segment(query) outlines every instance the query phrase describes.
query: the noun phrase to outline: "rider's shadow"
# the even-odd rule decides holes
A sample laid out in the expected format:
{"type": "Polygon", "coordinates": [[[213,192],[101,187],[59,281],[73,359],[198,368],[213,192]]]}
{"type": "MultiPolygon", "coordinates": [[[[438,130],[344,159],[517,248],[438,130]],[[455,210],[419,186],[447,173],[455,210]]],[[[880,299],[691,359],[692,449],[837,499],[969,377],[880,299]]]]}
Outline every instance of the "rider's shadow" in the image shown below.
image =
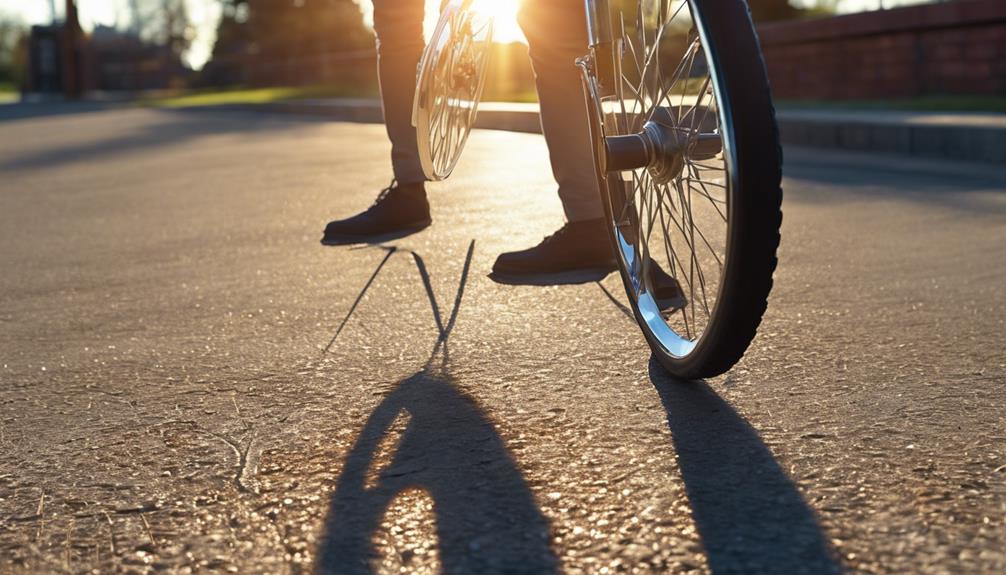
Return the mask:
{"type": "MultiPolygon", "coordinates": [[[[444,323],[423,258],[410,251],[429,298],[439,333],[429,360],[422,370],[398,383],[369,417],[348,455],[337,484],[318,553],[318,573],[368,573],[374,570],[378,555],[374,540],[392,502],[401,494],[418,489],[433,502],[439,560],[443,573],[551,573],[557,570],[557,560],[549,545],[549,523],[537,506],[526,482],[498,433],[478,404],[459,388],[449,372],[448,341],[458,313],[474,250],[474,240],[470,245],[450,318],[444,323]],[[396,437],[399,421],[406,421],[389,464],[378,470],[381,448],[396,437]]],[[[365,286],[364,293],[397,248],[383,247],[389,252],[365,286]]],[[[407,570],[409,558],[402,559],[407,570]]]]}

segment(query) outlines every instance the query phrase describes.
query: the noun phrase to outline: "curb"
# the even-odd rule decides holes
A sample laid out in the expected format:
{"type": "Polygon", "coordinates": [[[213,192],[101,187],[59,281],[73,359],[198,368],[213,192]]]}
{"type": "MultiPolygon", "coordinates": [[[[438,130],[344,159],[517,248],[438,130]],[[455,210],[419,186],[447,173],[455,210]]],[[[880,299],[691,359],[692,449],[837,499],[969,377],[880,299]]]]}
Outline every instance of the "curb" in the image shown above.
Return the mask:
{"type": "Polygon", "coordinates": [[[778,115],[782,144],[787,145],[896,155],[922,158],[1000,164],[1006,164],[1006,116],[994,114],[958,114],[887,112],[814,111],[782,110],[778,115]]]}
{"type": "MultiPolygon", "coordinates": [[[[918,113],[885,111],[804,110],[782,109],[776,112],[783,145],[982,163],[1006,164],[1006,114],[968,114],[918,113]]],[[[316,116],[343,121],[366,123],[382,123],[384,117],[378,100],[347,100],[305,100],[259,104],[241,104],[204,107],[198,109],[222,109],[316,116]]],[[[541,132],[537,105],[488,102],[480,106],[475,128],[531,133],[541,132]]]]}
{"type": "MultiPolygon", "coordinates": [[[[250,111],[323,117],[341,121],[364,123],[383,123],[383,112],[379,101],[366,99],[334,99],[332,100],[303,100],[257,104],[232,104],[190,107],[185,109],[205,111],[224,109],[238,111],[250,111]]],[[[475,128],[530,133],[541,133],[541,129],[537,104],[526,104],[487,102],[479,106],[475,128]]]]}

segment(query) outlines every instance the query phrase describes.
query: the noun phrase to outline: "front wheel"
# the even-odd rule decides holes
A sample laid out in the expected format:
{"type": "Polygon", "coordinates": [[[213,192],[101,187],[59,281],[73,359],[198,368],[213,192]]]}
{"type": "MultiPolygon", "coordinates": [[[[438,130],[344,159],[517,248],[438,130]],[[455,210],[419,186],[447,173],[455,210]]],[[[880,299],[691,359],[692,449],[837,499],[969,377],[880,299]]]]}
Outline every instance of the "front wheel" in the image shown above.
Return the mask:
{"type": "Polygon", "coordinates": [[[657,360],[674,376],[689,379],[715,376],[728,370],[741,358],[753,338],[765,310],[775,268],[781,218],[781,152],[764,63],[746,4],[743,0],[639,0],[635,7],[621,9],[612,20],[613,49],[594,52],[580,61],[591,126],[595,163],[611,239],[632,310],[657,360]],[[676,290],[682,296],[670,301],[661,294],[676,290]],[[614,66],[601,65],[600,58],[610,58],[614,66]]]}

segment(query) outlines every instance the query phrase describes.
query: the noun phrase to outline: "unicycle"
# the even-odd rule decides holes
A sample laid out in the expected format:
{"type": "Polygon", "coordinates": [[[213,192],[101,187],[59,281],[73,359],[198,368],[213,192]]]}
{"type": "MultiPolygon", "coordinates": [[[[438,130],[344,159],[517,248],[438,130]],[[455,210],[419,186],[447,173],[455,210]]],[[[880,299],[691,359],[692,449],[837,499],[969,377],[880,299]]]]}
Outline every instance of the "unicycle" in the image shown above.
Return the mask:
{"type": "MultiPolygon", "coordinates": [[[[655,358],[670,374],[683,379],[710,377],[727,372],[745,353],[765,311],[775,269],[781,219],[781,150],[764,62],[745,0],[621,0],[609,7],[608,0],[584,0],[589,40],[588,53],[578,60],[587,105],[594,160],[592,169],[597,177],[609,235],[632,312],[655,358]],[[668,281],[675,282],[681,295],[673,306],[657,295],[668,281]]],[[[443,179],[453,168],[472,124],[483,81],[481,76],[458,96],[450,73],[436,71],[440,62],[463,62],[478,43],[465,39],[467,28],[454,23],[470,4],[455,1],[456,11],[445,11],[420,69],[415,118],[432,117],[434,121],[416,123],[424,165],[429,179],[443,179]]]]}

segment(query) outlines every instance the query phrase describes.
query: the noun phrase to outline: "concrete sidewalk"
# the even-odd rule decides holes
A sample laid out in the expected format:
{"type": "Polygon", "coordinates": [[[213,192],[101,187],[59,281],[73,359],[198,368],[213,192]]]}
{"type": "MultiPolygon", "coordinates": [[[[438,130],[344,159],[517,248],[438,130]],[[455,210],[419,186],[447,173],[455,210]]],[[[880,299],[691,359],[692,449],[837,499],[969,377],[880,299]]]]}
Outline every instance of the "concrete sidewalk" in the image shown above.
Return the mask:
{"type": "MultiPolygon", "coordinates": [[[[785,145],[888,154],[916,157],[999,164],[1006,164],[1006,115],[990,113],[957,113],[814,109],[783,109],[777,111],[782,141],[785,145]]],[[[325,99],[228,106],[237,109],[265,110],[275,112],[323,116],[346,121],[375,123],[383,121],[378,100],[360,99],[325,99]]],[[[488,102],[481,105],[476,127],[480,128],[532,133],[540,132],[537,104],[488,102]]]]}

